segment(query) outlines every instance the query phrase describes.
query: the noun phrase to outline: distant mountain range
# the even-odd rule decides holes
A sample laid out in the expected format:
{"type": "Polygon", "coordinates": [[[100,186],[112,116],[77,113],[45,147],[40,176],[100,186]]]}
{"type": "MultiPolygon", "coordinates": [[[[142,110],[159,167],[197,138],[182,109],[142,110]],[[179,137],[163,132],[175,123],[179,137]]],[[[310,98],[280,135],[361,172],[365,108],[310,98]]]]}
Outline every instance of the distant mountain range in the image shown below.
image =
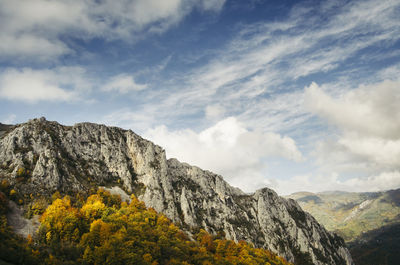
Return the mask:
{"type": "Polygon", "coordinates": [[[303,209],[311,214],[330,231],[335,232],[343,237],[348,244],[354,260],[356,264],[362,265],[373,264],[400,264],[400,255],[398,251],[400,244],[400,189],[381,192],[354,193],[337,191],[317,193],[303,192],[295,193],[286,197],[294,199],[298,202],[303,209]]]}

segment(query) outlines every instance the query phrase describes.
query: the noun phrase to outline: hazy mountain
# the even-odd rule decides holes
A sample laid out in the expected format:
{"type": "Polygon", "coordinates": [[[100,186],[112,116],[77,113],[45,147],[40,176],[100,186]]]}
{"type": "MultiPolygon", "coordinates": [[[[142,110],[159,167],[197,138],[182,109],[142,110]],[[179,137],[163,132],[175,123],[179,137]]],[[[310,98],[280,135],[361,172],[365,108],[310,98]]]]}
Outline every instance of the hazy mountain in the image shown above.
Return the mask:
{"type": "Polygon", "coordinates": [[[400,256],[398,253],[398,247],[400,244],[400,189],[381,192],[354,193],[334,191],[318,193],[302,192],[292,194],[288,197],[296,200],[304,210],[310,213],[322,224],[330,231],[334,231],[343,237],[349,244],[351,253],[356,264],[364,265],[371,264],[399,264],[400,260],[400,256]]]}
{"type": "Polygon", "coordinates": [[[278,196],[274,191],[266,188],[257,191],[253,194],[246,194],[224,181],[222,177],[211,172],[171,159],[167,160],[163,149],[128,130],[89,123],[82,123],[71,126],[64,126],[41,118],[11,127],[6,127],[0,138],[0,176],[8,180],[19,195],[22,201],[30,197],[49,196],[57,190],[64,194],[86,191],[99,186],[119,187],[127,193],[133,193],[148,206],[164,214],[189,233],[202,228],[211,233],[223,232],[228,239],[249,241],[258,247],[263,247],[299,264],[310,258],[314,264],[354,264],[342,238],[326,230],[309,214],[303,211],[294,200],[288,200],[278,196]]]}
{"type": "Polygon", "coordinates": [[[296,200],[304,210],[310,213],[322,224],[330,231],[335,231],[343,237],[347,241],[353,241],[363,233],[388,225],[396,223],[400,223],[400,189],[383,192],[373,192],[361,193],[339,192],[305,193],[302,192],[293,194],[288,197],[296,200]]]}

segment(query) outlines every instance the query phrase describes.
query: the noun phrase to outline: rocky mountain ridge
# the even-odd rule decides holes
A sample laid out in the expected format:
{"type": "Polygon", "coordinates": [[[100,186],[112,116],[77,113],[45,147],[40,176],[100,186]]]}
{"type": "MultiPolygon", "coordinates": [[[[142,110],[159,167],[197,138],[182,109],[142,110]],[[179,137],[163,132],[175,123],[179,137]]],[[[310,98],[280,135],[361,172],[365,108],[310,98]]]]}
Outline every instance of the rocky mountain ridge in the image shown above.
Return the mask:
{"type": "Polygon", "coordinates": [[[211,233],[224,232],[228,239],[250,241],[257,247],[266,248],[298,264],[354,264],[343,240],[338,236],[327,231],[309,214],[304,212],[294,200],[286,200],[267,188],[261,189],[252,194],[246,194],[236,188],[232,187],[218,175],[173,159],[167,160],[163,149],[129,130],[89,123],[80,123],[73,126],[65,126],[40,118],[2,130],[0,137],[0,176],[7,179],[21,194],[50,194],[57,190],[65,193],[86,190],[92,187],[103,186],[120,186],[128,193],[132,192],[149,207],[163,213],[188,232],[202,228],[211,233]]]}

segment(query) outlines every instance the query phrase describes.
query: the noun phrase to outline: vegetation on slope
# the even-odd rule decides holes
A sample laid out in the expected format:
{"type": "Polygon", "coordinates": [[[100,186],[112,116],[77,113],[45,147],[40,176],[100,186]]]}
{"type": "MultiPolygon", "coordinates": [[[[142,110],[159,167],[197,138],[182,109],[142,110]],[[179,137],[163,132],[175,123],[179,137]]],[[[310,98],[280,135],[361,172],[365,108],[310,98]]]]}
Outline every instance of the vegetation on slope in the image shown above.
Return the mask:
{"type": "Polygon", "coordinates": [[[384,265],[395,265],[400,264],[400,224],[396,224],[371,231],[365,234],[360,238],[354,242],[349,245],[349,249],[354,259],[355,265],[373,265],[377,264],[384,265]]]}
{"type": "Polygon", "coordinates": [[[147,264],[151,265],[162,264],[269,264],[284,265],[290,263],[266,250],[253,248],[250,244],[243,241],[237,243],[224,239],[222,235],[213,236],[202,230],[195,236],[195,240],[191,240],[176,226],[166,217],[152,209],[147,209],[144,204],[132,196],[130,203],[122,202],[119,196],[113,195],[101,189],[86,199],[79,197],[67,197],[53,196],[53,202],[46,209],[40,219],[41,225],[37,235],[26,240],[12,233],[5,216],[7,209],[7,199],[4,193],[0,193],[0,260],[15,264],[147,264]]]}
{"type": "Polygon", "coordinates": [[[288,196],[298,201],[302,208],[310,213],[329,230],[335,232],[343,237],[347,242],[353,259],[356,265],[395,265],[400,264],[400,253],[398,250],[400,247],[400,189],[383,192],[366,193],[330,192],[316,193],[296,193],[288,196]]]}
{"type": "Polygon", "coordinates": [[[393,191],[370,193],[327,192],[314,194],[312,193],[299,193],[288,196],[298,201],[302,209],[310,213],[322,224],[330,231],[334,231],[345,239],[346,242],[351,242],[355,240],[365,232],[374,230],[392,224],[400,223],[400,190],[391,190],[393,191]]]}

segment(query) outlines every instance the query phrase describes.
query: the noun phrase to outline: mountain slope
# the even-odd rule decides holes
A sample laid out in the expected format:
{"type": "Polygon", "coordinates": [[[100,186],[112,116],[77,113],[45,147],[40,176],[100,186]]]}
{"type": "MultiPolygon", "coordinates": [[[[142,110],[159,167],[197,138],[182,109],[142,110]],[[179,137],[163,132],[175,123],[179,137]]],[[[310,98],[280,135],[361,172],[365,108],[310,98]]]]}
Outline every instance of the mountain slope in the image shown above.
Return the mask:
{"type": "Polygon", "coordinates": [[[351,193],[345,192],[327,192],[312,194],[314,193],[296,193],[289,196],[288,197],[296,200],[304,210],[311,214],[330,231],[334,231],[341,235],[346,241],[350,242],[355,240],[365,232],[374,230],[392,224],[400,223],[400,189],[383,192],[351,193]]]}
{"type": "Polygon", "coordinates": [[[337,233],[343,237],[349,244],[349,249],[356,264],[363,265],[375,264],[388,265],[400,264],[400,257],[398,252],[400,228],[400,189],[382,192],[355,193],[343,192],[329,192],[317,193],[301,192],[293,194],[288,197],[296,200],[304,210],[310,213],[322,224],[329,230],[337,233]]]}
{"type": "Polygon", "coordinates": [[[229,185],[218,175],[172,159],[166,160],[164,150],[132,132],[118,128],[88,123],[82,123],[71,126],[65,126],[40,118],[14,127],[3,133],[0,140],[0,159],[1,163],[0,176],[8,179],[22,201],[29,200],[30,196],[50,196],[56,189],[65,194],[88,190],[98,186],[120,186],[128,193],[132,192],[149,207],[164,214],[189,232],[203,228],[211,233],[224,232],[228,239],[250,241],[257,247],[263,247],[299,264],[307,264],[302,261],[310,258],[314,264],[352,264],[352,260],[343,240],[339,237],[325,230],[311,215],[304,212],[294,200],[287,200],[278,196],[274,191],[266,188],[249,195],[229,185]]]}
{"type": "Polygon", "coordinates": [[[46,264],[81,264],[92,265],[101,264],[114,265],[118,264],[131,265],[180,265],[233,264],[252,265],[257,264],[280,265],[294,265],[264,249],[257,249],[242,240],[238,243],[225,239],[220,235],[213,236],[203,230],[198,231],[193,241],[166,217],[153,209],[149,209],[133,195],[129,198],[129,203],[124,201],[117,195],[113,195],[103,189],[99,189],[93,194],[61,197],[60,193],[55,193],[40,218],[40,226],[35,236],[28,236],[26,240],[17,236],[10,228],[4,214],[11,210],[6,207],[8,198],[9,188],[2,185],[0,193],[0,265],[2,260],[15,264],[41,265],[46,264]]]}
{"type": "Polygon", "coordinates": [[[377,264],[384,265],[395,265],[400,264],[400,252],[398,251],[400,248],[400,223],[379,228],[368,232],[364,234],[356,240],[350,244],[350,250],[356,264],[365,265],[373,265],[377,264]]]}

